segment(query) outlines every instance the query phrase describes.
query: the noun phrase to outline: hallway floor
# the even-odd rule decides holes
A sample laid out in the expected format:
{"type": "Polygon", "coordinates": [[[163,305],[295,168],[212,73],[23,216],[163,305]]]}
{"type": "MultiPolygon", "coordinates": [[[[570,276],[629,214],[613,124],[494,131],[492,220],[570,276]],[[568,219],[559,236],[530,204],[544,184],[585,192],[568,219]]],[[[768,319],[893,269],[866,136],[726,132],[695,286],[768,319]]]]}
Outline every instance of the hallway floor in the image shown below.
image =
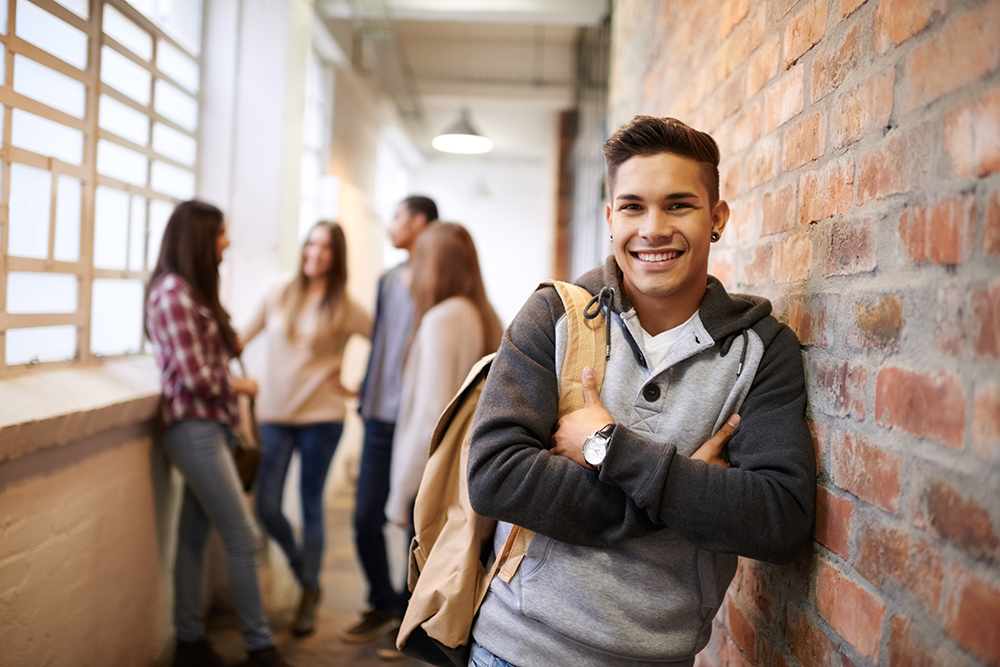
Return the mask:
{"type": "MultiPolygon", "coordinates": [[[[271,625],[275,632],[276,644],[284,657],[295,667],[369,667],[393,665],[401,667],[414,667],[426,664],[410,658],[386,662],[375,655],[378,648],[392,648],[394,638],[386,632],[367,644],[348,644],[339,639],[338,632],[356,623],[364,606],[366,586],[354,553],[350,524],[353,499],[349,493],[339,491],[327,501],[327,541],[322,578],[324,595],[317,621],[317,631],[313,635],[300,639],[293,637],[289,629],[294,613],[293,609],[282,610],[270,616],[271,625]]],[[[209,619],[208,637],[218,652],[232,665],[239,664],[245,657],[234,614],[225,614],[209,619]]],[[[402,544],[389,539],[390,550],[399,554],[399,560],[393,567],[402,567],[402,544]]]]}

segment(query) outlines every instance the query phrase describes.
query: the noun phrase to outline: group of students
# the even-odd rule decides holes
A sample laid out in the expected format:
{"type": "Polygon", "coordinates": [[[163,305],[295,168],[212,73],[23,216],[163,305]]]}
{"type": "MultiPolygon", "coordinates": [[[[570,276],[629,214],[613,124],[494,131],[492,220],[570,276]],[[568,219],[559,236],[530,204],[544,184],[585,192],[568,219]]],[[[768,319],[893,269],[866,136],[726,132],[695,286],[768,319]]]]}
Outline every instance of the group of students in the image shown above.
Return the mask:
{"type": "MultiPolygon", "coordinates": [[[[337,223],[319,222],[311,229],[303,247],[297,276],[269,292],[245,329],[237,333],[219,299],[219,264],[229,243],[224,216],[218,208],[198,200],[178,204],[166,225],[158,261],[147,286],[146,327],[162,377],[163,446],[185,479],[175,567],[175,666],[216,666],[225,664],[206,639],[201,597],[204,545],[211,524],[222,536],[239,624],[251,666],[286,666],[277,650],[261,599],[256,570],[257,532],[230,453],[239,424],[238,393],[255,396],[262,441],[255,495],[256,511],[269,536],[280,546],[302,591],[292,630],[299,637],[314,632],[324,541],[323,491],[331,462],[342,433],[348,398],[359,396],[341,383],[340,372],[348,340],[355,335],[373,339],[368,371],[359,395],[366,425],[354,523],[358,554],[370,583],[372,608],[398,617],[406,600],[390,584],[383,528],[387,519],[411,531],[413,506],[435,420],[476,360],[498,347],[503,327],[487,299],[472,238],[461,224],[438,222],[436,204],[427,197],[413,196],[400,203],[389,227],[391,241],[412,258],[381,277],[375,319],[347,293],[347,245],[343,230],[337,223]],[[230,362],[258,334],[266,338],[266,369],[260,381],[230,374],[230,362]],[[300,452],[301,540],[282,510],[282,495],[293,452],[300,452]]],[[[370,613],[342,634],[346,641],[368,641],[384,623],[370,613]]]]}
{"type": "MultiPolygon", "coordinates": [[[[600,385],[592,368],[584,368],[580,384],[584,408],[559,416],[560,369],[574,333],[554,288],[534,292],[504,333],[485,296],[474,247],[466,229],[437,220],[434,202],[416,196],[401,203],[389,228],[393,243],[412,257],[380,278],[374,321],[344,295],[344,242],[338,227],[320,224],[309,236],[298,278],[272,295],[246,336],[267,331],[270,367],[259,397],[266,426],[258,505],[264,524],[284,550],[304,590],[295,629],[308,630],[319,596],[318,575],[322,544],[321,490],[343,419],[345,389],[337,374],[347,337],[371,329],[372,349],[359,403],[365,429],[354,517],[355,546],[369,585],[369,610],[341,638],[366,642],[400,617],[408,599],[390,581],[383,524],[412,525],[412,509],[434,422],[476,359],[499,346],[476,409],[467,468],[469,498],[475,512],[498,521],[493,550],[499,554],[515,525],[535,533],[511,579],[493,578],[471,630],[469,664],[478,667],[654,665],[689,667],[711,638],[712,623],[736,570],[737,556],[786,563],[810,543],[815,512],[815,455],[805,416],[806,392],[799,343],[792,329],[774,319],[767,299],[730,293],[708,273],[709,250],[727,228],[729,207],[719,196],[719,149],[712,137],[671,118],[635,117],[605,142],[609,202],[605,210],[613,254],[575,282],[594,297],[585,313],[603,313],[606,363],[600,385]],[[303,452],[304,542],[297,543],[278,506],[289,457],[295,447],[303,452]]],[[[254,567],[255,532],[226,449],[237,420],[235,393],[256,393],[253,380],[229,378],[227,363],[242,347],[218,298],[218,263],[227,244],[222,214],[206,204],[186,202],[171,217],[149,291],[146,322],[163,375],[165,447],[187,481],[178,542],[176,595],[177,665],[220,665],[205,640],[199,593],[202,551],[209,522],[218,527],[228,552],[231,584],[251,665],[281,665],[261,604],[254,567]]]]}

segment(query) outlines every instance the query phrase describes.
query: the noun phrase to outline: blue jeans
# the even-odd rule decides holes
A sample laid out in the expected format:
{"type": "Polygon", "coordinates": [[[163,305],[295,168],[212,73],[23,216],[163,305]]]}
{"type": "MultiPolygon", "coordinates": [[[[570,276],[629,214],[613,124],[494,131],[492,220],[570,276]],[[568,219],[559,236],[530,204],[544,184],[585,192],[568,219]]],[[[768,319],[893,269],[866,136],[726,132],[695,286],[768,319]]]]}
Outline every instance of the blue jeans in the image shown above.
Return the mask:
{"type": "Polygon", "coordinates": [[[273,645],[273,638],[262,603],[256,571],[256,555],[258,547],[258,533],[244,495],[230,451],[232,436],[228,428],[220,422],[200,420],[183,420],[174,423],[166,433],[163,443],[169,457],[186,481],[180,516],[174,586],[175,590],[174,620],[177,640],[194,641],[206,634],[201,605],[201,587],[204,550],[210,524],[217,528],[225,547],[231,589],[246,650],[256,650],[273,645]]]}
{"type": "Polygon", "coordinates": [[[469,665],[471,667],[515,667],[514,665],[496,656],[473,640],[469,665]]]}
{"type": "Polygon", "coordinates": [[[323,494],[329,468],[343,430],[342,422],[324,422],[304,425],[261,424],[262,449],[257,478],[256,509],[268,533],[283,550],[296,577],[303,588],[318,589],[325,537],[323,494]],[[291,456],[297,448],[300,453],[300,481],[299,488],[303,518],[302,541],[298,544],[291,525],[282,511],[282,498],[291,456]]]}
{"type": "Polygon", "coordinates": [[[369,585],[368,603],[372,608],[385,611],[401,611],[405,606],[406,598],[395,591],[390,578],[386,542],[383,529],[387,521],[384,511],[389,492],[392,445],[395,424],[368,419],[365,424],[365,432],[356,493],[356,503],[353,523],[357,553],[369,585]]]}

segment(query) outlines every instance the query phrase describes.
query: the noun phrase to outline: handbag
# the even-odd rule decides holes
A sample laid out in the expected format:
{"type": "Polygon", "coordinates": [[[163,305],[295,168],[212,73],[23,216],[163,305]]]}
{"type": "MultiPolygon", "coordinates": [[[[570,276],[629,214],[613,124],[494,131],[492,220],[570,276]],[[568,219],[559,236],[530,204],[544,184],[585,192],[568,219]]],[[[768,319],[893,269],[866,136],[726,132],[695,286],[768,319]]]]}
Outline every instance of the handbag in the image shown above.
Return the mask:
{"type": "MultiPolygon", "coordinates": [[[[260,448],[261,438],[260,432],[255,415],[255,398],[249,397],[249,408],[245,415],[241,410],[241,427],[239,432],[235,437],[234,445],[231,451],[239,478],[244,491],[249,492],[253,486],[260,460],[261,454],[260,448]]],[[[244,378],[247,376],[242,359],[238,358],[239,365],[244,378]]]]}

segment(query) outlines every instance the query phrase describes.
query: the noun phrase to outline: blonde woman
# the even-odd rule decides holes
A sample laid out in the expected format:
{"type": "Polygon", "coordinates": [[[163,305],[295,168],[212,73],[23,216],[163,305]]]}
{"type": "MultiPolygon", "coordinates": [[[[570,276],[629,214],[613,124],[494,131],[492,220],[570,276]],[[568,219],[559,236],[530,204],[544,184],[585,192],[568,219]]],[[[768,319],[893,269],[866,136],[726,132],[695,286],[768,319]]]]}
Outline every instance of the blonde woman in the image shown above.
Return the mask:
{"type": "Polygon", "coordinates": [[[341,436],[346,409],[345,398],[352,395],[340,382],[340,371],[346,345],[352,335],[370,336],[372,323],[369,314],[347,295],[347,255],[345,233],[337,223],[319,222],[311,229],[302,251],[299,272],[292,281],[276,290],[266,299],[243,335],[247,342],[263,331],[267,342],[267,370],[261,381],[256,407],[262,435],[262,455],[257,478],[256,509],[268,533],[280,545],[303,591],[292,630],[295,635],[303,636],[314,632],[316,609],[321,595],[319,577],[325,538],[323,507],[323,493],[329,467],[341,436]],[[296,450],[301,455],[299,488],[302,510],[302,540],[297,540],[290,523],[282,511],[282,496],[291,457],[296,450]]]}
{"type": "Polygon", "coordinates": [[[406,528],[412,527],[412,508],[428,455],[429,444],[437,419],[459,388],[475,362],[499,347],[503,327],[487,298],[474,243],[468,231],[459,224],[439,222],[427,228],[417,240],[413,260],[411,290],[415,308],[414,321],[404,363],[402,400],[393,445],[390,494],[386,506],[386,516],[393,523],[406,528]]]}

